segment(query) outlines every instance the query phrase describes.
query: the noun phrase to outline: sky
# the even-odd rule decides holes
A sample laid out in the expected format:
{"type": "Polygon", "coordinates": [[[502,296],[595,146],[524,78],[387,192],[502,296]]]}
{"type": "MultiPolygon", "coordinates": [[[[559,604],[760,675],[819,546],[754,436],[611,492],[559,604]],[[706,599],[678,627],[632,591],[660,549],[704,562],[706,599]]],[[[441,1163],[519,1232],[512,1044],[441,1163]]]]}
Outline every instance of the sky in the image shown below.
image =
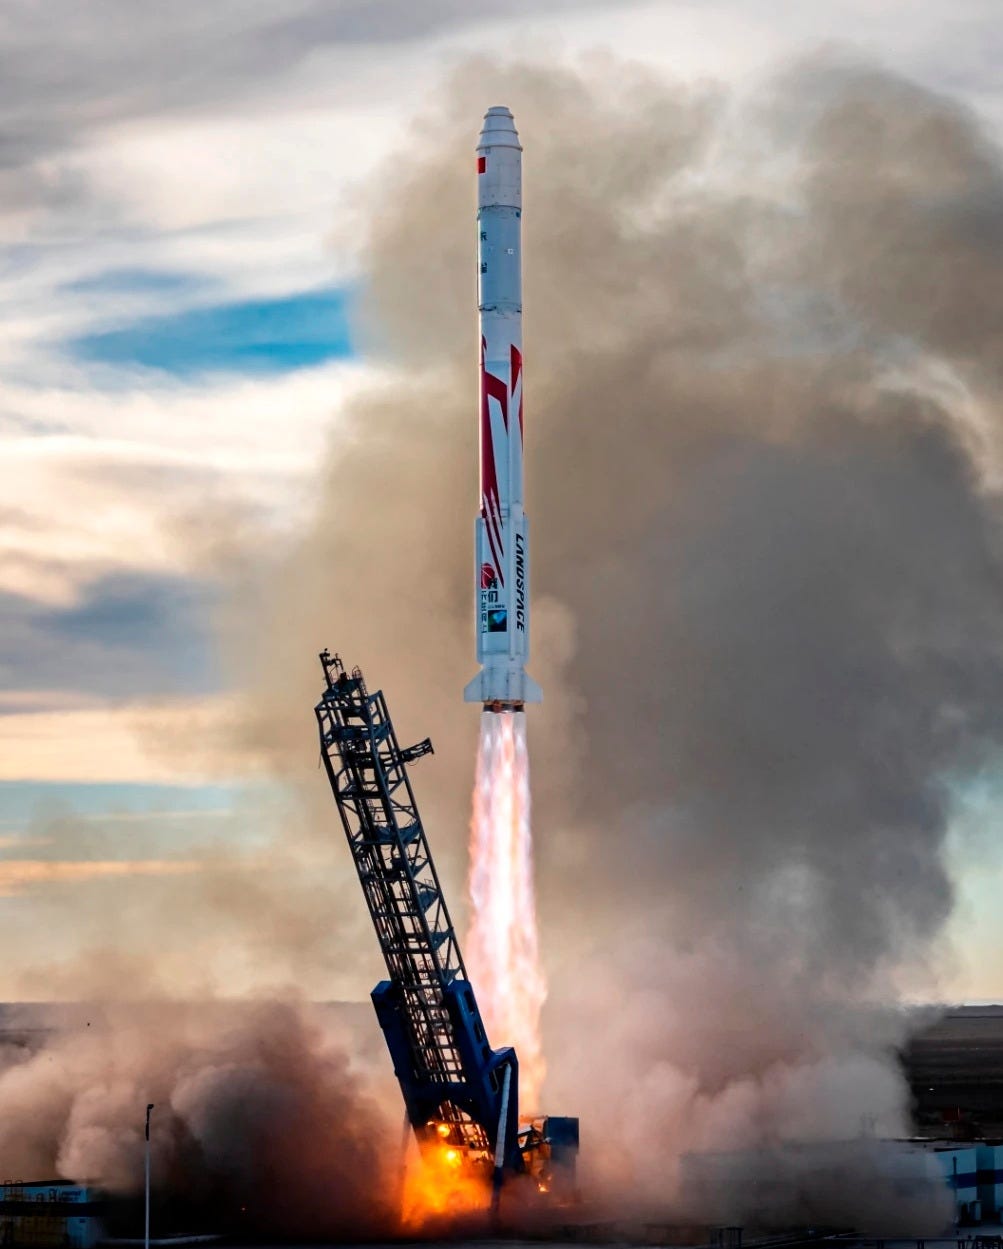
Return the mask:
{"type": "MultiPolygon", "coordinates": [[[[824,0],[809,6],[770,0],[660,0],[656,3],[549,0],[227,0],[138,7],[125,0],[9,0],[0,29],[0,217],[0,465],[0,932],[36,942],[42,959],[70,958],[79,934],[53,921],[71,891],[214,871],[221,853],[255,854],[268,839],[260,815],[276,801],[268,769],[245,752],[193,748],[235,714],[221,622],[243,531],[295,533],[319,490],[323,459],[338,437],[338,409],[390,367],[358,309],[365,284],[360,207],[395,191],[393,160],[454,68],[478,53],[558,64],[594,57],[633,59],[673,79],[726,82],[742,94],[790,59],[826,46],[862,55],[967,103],[1003,142],[1003,88],[997,70],[1003,37],[995,0],[824,0]]],[[[954,996],[985,1000],[1003,995],[995,948],[1003,936],[996,906],[1003,869],[992,848],[1001,806],[991,787],[962,796],[954,858],[960,899],[943,954],[954,996]]],[[[25,994],[24,981],[0,974],[0,995],[25,994]]]]}

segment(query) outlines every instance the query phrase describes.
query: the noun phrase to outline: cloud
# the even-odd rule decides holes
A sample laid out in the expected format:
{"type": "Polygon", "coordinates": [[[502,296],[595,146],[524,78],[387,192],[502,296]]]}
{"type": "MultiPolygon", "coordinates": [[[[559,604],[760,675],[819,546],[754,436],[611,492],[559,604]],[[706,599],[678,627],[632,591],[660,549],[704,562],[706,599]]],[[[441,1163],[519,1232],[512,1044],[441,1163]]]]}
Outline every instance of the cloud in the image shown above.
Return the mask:
{"type": "Polygon", "coordinates": [[[219,684],[209,638],[213,589],[195,578],[124,571],[109,574],[81,587],[77,603],[53,607],[0,592],[0,679],[7,694],[17,690],[57,689],[67,669],[75,672],[74,690],[81,694],[116,701],[159,695],[209,692],[219,684]]]}
{"type": "Polygon", "coordinates": [[[189,874],[203,870],[205,866],[196,861],[174,860],[123,860],[93,861],[2,859],[0,863],[0,896],[10,897],[25,893],[30,888],[54,884],[70,884],[108,878],[189,874]]]}
{"type": "MultiPolygon", "coordinates": [[[[18,839],[0,849],[0,880],[18,900],[0,912],[0,939],[12,955],[1,977],[6,1000],[82,998],[90,994],[102,1000],[168,996],[201,999],[267,994],[290,983],[321,1001],[355,994],[359,976],[377,977],[380,957],[368,939],[366,959],[345,959],[345,948],[331,940],[331,914],[366,939],[369,922],[353,875],[344,873],[343,845],[330,822],[320,837],[305,828],[300,796],[252,777],[246,786],[231,786],[225,804],[210,810],[196,799],[214,791],[189,787],[144,789],[140,784],[89,786],[75,791],[68,784],[0,787],[3,809],[22,813],[13,825],[4,820],[4,835],[18,839]]],[[[166,721],[160,716],[156,725],[162,736],[166,721]]]]}
{"type": "MultiPolygon", "coordinates": [[[[71,813],[80,821],[93,827],[106,822],[135,824],[137,837],[148,837],[163,821],[171,828],[170,837],[175,838],[183,832],[179,824],[205,821],[208,827],[231,814],[240,794],[225,785],[159,785],[148,783],[99,783],[0,781],[0,808],[4,814],[0,824],[24,837],[39,817],[71,813]]],[[[156,841],[156,854],[166,853],[164,846],[156,841]]],[[[55,844],[47,831],[44,835],[46,846],[55,844]]],[[[145,853],[150,853],[150,843],[144,840],[145,853]]]]}
{"type": "Polygon", "coordinates": [[[186,384],[141,371],[107,375],[108,390],[88,390],[73,376],[64,385],[0,387],[0,450],[7,468],[0,543],[0,589],[25,601],[70,609],[82,605],[91,587],[106,577],[192,577],[192,586],[179,592],[179,605],[197,598],[205,553],[253,517],[286,528],[312,496],[311,475],[328,430],[346,396],[371,382],[375,370],[355,362],[331,364],[286,376],[186,384]]]}
{"type": "MultiPolygon", "coordinates": [[[[346,395],[372,382],[374,369],[354,362],[331,364],[282,377],[185,384],[140,371],[107,378],[114,389],[91,392],[69,377],[66,385],[0,387],[0,449],[7,469],[0,541],[0,614],[4,622],[0,662],[4,675],[3,711],[19,713],[0,729],[5,745],[3,776],[88,779],[168,779],[172,765],[146,758],[142,744],[131,741],[139,721],[127,707],[146,697],[180,697],[216,688],[229,674],[218,668],[209,632],[217,609],[216,578],[234,542],[251,521],[279,533],[294,523],[316,488],[311,477],[328,429],[346,395]],[[95,698],[125,708],[95,706],[95,698]]],[[[184,758],[180,776],[203,775],[203,762],[184,758]]],[[[168,709],[164,724],[173,725],[176,714],[168,709]]]]}
{"type": "Polygon", "coordinates": [[[138,268],[119,268],[91,274],[67,281],[60,289],[60,293],[93,295],[112,294],[152,294],[158,297],[166,293],[201,289],[204,285],[204,279],[195,274],[179,273],[138,268]]]}
{"type": "MultiPolygon", "coordinates": [[[[230,0],[215,7],[211,15],[192,0],[173,4],[169,12],[155,9],[138,12],[124,0],[97,0],[83,12],[69,0],[57,0],[43,12],[29,0],[15,0],[6,17],[0,48],[9,71],[0,90],[0,116],[4,137],[0,152],[0,168],[18,169],[36,162],[89,129],[144,115],[225,104],[245,104],[319,52],[342,50],[347,70],[362,44],[392,45],[423,38],[452,27],[514,18],[543,9],[571,12],[594,6],[580,0],[507,0],[503,12],[486,0],[431,0],[417,7],[406,0],[333,0],[296,0],[278,7],[262,0],[230,0]]],[[[35,192],[55,199],[64,188],[45,185],[40,172],[35,192]]]]}
{"type": "Polygon", "coordinates": [[[226,747],[233,707],[224,698],[195,700],[157,700],[146,698],[142,702],[62,709],[57,696],[49,692],[49,710],[0,714],[0,781],[146,782],[180,784],[234,779],[247,774],[254,766],[246,752],[226,747]]]}

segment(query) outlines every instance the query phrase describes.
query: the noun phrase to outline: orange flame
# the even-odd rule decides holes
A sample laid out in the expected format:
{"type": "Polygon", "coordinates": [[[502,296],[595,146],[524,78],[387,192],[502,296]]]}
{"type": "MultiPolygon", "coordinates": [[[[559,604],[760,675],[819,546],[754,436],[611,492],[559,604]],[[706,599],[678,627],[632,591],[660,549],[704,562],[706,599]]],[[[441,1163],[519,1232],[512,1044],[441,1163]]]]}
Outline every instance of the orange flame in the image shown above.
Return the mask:
{"type": "Polygon", "coordinates": [[[419,1232],[430,1221],[446,1220],[488,1210],[490,1201],[490,1164],[485,1160],[479,1165],[470,1162],[462,1150],[446,1144],[435,1146],[424,1146],[419,1157],[413,1158],[404,1175],[401,1220],[404,1231],[419,1232]]]}
{"type": "Polygon", "coordinates": [[[472,923],[466,942],[467,965],[490,1040],[496,1046],[514,1045],[519,1059],[520,1117],[537,1112],[545,1070],[540,1031],[540,1014],[547,992],[539,957],[533,872],[529,772],[524,713],[484,713],[482,717],[471,824],[469,890],[472,923]]]}

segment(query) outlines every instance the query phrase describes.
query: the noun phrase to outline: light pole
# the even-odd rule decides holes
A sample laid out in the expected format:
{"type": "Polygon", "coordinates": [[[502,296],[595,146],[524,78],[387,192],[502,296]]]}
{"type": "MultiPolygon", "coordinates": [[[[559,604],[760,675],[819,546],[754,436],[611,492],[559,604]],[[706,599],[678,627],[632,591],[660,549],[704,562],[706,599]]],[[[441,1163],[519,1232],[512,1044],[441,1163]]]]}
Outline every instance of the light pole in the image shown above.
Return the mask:
{"type": "Polygon", "coordinates": [[[154,1108],[154,1104],[148,1104],[146,1108],[145,1129],[145,1216],[144,1249],[149,1249],[150,1241],[150,1119],[151,1113],[154,1108]]]}

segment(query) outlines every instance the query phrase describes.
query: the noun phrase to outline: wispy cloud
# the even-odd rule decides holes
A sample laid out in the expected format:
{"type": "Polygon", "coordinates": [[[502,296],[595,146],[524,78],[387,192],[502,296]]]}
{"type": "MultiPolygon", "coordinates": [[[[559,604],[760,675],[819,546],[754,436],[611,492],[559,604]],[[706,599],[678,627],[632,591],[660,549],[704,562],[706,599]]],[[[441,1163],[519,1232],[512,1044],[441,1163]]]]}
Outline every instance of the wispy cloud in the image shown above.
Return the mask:
{"type": "MultiPolygon", "coordinates": [[[[79,155],[95,137],[142,122],[280,111],[297,95],[309,106],[322,99],[348,108],[363,94],[387,95],[391,89],[405,102],[424,58],[413,49],[429,39],[499,21],[498,5],[485,0],[299,0],[278,5],[261,0],[224,0],[209,11],[196,0],[179,0],[167,7],[130,5],[127,0],[97,0],[83,8],[69,0],[52,0],[42,7],[29,0],[17,0],[6,7],[0,47],[5,70],[0,90],[0,212],[29,239],[41,221],[77,219],[97,223],[104,215],[104,200],[79,155]],[[395,58],[409,56],[409,75],[395,58]]],[[[506,0],[502,20],[549,12],[565,14],[609,6],[609,0],[506,0]]],[[[199,182],[198,152],[191,152],[176,187],[199,182]]],[[[284,176],[295,167],[286,148],[284,176]]]]}
{"type": "Polygon", "coordinates": [[[96,580],[126,572],[157,576],[189,576],[205,548],[250,516],[266,524],[287,525],[311,503],[315,468],[339,408],[348,396],[374,383],[376,373],[370,365],[346,361],[277,377],[241,378],[185,384],[131,369],[109,370],[88,389],[74,376],[45,387],[0,385],[0,452],[5,466],[4,524],[0,525],[0,590],[37,603],[82,605],[96,580]],[[215,526],[205,529],[206,516],[216,512],[215,526]]]}
{"type": "Polygon", "coordinates": [[[150,701],[121,705],[107,705],[0,716],[0,781],[127,782],[189,784],[228,780],[250,775],[254,765],[251,759],[226,744],[232,735],[234,709],[225,699],[150,701]]]}
{"type": "Polygon", "coordinates": [[[193,860],[154,860],[60,861],[21,859],[0,859],[0,896],[11,897],[25,892],[32,887],[61,884],[73,884],[101,879],[146,876],[172,876],[190,874],[203,870],[205,865],[193,860]]]}
{"type": "Polygon", "coordinates": [[[92,783],[82,786],[73,782],[0,781],[0,825],[23,832],[30,828],[36,845],[37,822],[72,811],[77,820],[159,821],[181,819],[213,819],[231,815],[238,803],[241,791],[227,785],[161,785],[150,783],[92,783]]]}
{"type": "Polygon", "coordinates": [[[219,684],[210,637],[210,614],[214,599],[214,588],[194,577],[122,571],[105,575],[82,587],[80,601],[66,606],[52,606],[0,591],[0,685],[7,691],[57,689],[71,671],[76,692],[115,701],[151,695],[212,692],[219,684]]]}

